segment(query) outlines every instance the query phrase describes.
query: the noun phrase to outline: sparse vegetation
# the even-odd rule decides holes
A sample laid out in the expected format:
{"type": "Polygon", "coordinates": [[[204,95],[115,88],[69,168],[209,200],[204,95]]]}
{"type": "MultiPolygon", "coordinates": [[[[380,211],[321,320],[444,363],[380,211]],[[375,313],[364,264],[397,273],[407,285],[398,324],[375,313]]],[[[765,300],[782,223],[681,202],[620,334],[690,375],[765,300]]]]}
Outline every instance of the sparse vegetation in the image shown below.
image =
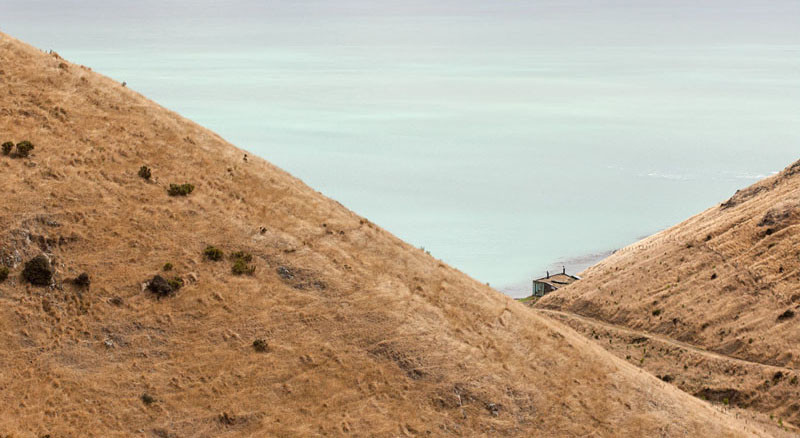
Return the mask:
{"type": "Polygon", "coordinates": [[[9,269],[5,266],[0,266],[0,283],[4,282],[8,277],[9,273],[9,269]]]}
{"type": "Polygon", "coordinates": [[[146,180],[150,180],[152,175],[152,173],[149,167],[144,165],[142,166],[141,166],[138,172],[138,176],[146,180]]]}
{"type": "Polygon", "coordinates": [[[29,156],[30,152],[34,149],[34,145],[29,141],[25,140],[17,143],[16,148],[16,156],[20,158],[25,158],[29,156]]]}
{"type": "Polygon", "coordinates": [[[146,405],[150,405],[156,402],[156,399],[148,393],[145,393],[141,395],[141,399],[144,404],[146,405]]]}
{"type": "Polygon", "coordinates": [[[257,339],[255,340],[254,340],[252,345],[255,351],[258,352],[267,352],[269,349],[268,343],[263,339],[257,339]]]}
{"type": "Polygon", "coordinates": [[[231,259],[233,260],[233,264],[231,270],[234,275],[253,275],[255,271],[255,266],[249,264],[252,260],[252,255],[246,252],[242,251],[238,251],[231,254],[231,259]]]}
{"type": "MultiPolygon", "coordinates": [[[[550,296],[536,310],[527,310],[399,240],[262,161],[242,166],[240,152],[219,138],[78,66],[59,73],[55,63],[17,56],[14,38],[3,38],[4,78],[19,88],[5,104],[10,115],[1,123],[14,143],[28,136],[38,142],[29,159],[0,158],[7,199],[0,239],[0,276],[6,263],[11,276],[0,287],[0,304],[4,311],[3,368],[11,372],[2,399],[11,402],[0,436],[110,436],[120,433],[167,438],[202,435],[385,434],[564,436],[590,435],[645,436],[683,432],[697,436],[737,436],[760,431],[744,410],[740,422],[719,406],[714,410],[677,392],[709,386],[742,390],[742,397],[723,395],[734,405],[787,416],[787,427],[800,417],[794,406],[800,386],[789,386],[799,357],[788,341],[798,319],[774,323],[783,308],[800,312],[787,297],[800,289],[779,282],[797,278],[799,247],[787,237],[754,268],[739,257],[767,248],[752,232],[756,220],[685,229],[681,236],[693,236],[699,251],[685,250],[687,265],[674,264],[686,239],[649,239],[649,265],[643,257],[623,258],[625,252],[589,272],[586,284],[604,286],[579,304],[586,315],[633,328],[619,331],[603,323],[592,338],[608,340],[593,346],[563,325],[538,316],[563,296],[566,310],[571,288],[550,296]],[[41,252],[50,257],[53,272],[48,289],[27,285],[21,275],[24,262],[41,252]],[[720,358],[722,353],[779,363],[785,375],[772,392],[755,387],[778,368],[720,358]],[[198,196],[191,191],[163,198],[171,183],[197,182],[198,196]],[[66,104],[71,118],[64,122],[46,116],[49,106],[66,104]],[[91,270],[91,292],[75,287],[81,270],[91,270]],[[727,343],[717,344],[716,333],[720,327],[730,329],[727,343]],[[671,336],[699,346],[694,350],[667,342],[671,336]],[[783,256],[787,274],[778,278],[774,261],[783,256]],[[344,400],[317,394],[345,388],[344,400]],[[627,359],[627,365],[596,347],[613,346],[613,354],[627,359]],[[224,245],[208,258],[203,243],[224,245]],[[335,235],[319,239],[323,219],[335,235]],[[755,346],[740,348],[749,335],[759,339],[755,346]],[[236,178],[226,178],[224,168],[236,165],[236,178]],[[715,324],[703,334],[697,328],[707,319],[715,324]],[[717,237],[705,246],[702,234],[713,231],[717,237]],[[743,315],[739,324],[729,317],[730,308],[743,315]],[[673,282],[682,275],[681,289],[665,282],[673,282]],[[651,378],[656,373],[675,388],[651,378]],[[707,282],[715,270],[721,282],[707,282]]],[[[755,202],[739,210],[764,212],[755,202]]]]}
{"type": "Polygon", "coordinates": [[[795,316],[795,312],[791,309],[787,309],[786,311],[781,314],[777,317],[777,321],[782,321],[793,318],[795,316]]]}
{"type": "Polygon", "coordinates": [[[212,261],[219,261],[223,259],[224,255],[223,251],[215,246],[210,245],[205,248],[203,253],[205,258],[212,261]]]}
{"type": "Polygon", "coordinates": [[[74,284],[80,287],[87,288],[90,286],[91,281],[89,275],[86,272],[79,274],[73,281],[74,284]]]}
{"type": "Polygon", "coordinates": [[[26,262],[21,276],[32,285],[41,286],[50,286],[53,275],[53,269],[47,257],[43,255],[39,255],[26,262]]]}
{"type": "Polygon", "coordinates": [[[174,277],[167,281],[170,287],[172,288],[173,292],[176,292],[184,286],[184,281],[182,278],[178,277],[174,277]]]}
{"type": "Polygon", "coordinates": [[[659,316],[662,312],[662,310],[660,309],[655,309],[652,311],[652,315],[655,316],[659,316]]]}
{"type": "Polygon", "coordinates": [[[168,191],[168,196],[187,196],[192,193],[195,187],[189,183],[182,184],[170,184],[168,191]]]}
{"type": "Polygon", "coordinates": [[[249,265],[245,260],[241,259],[237,259],[233,264],[231,270],[234,275],[253,275],[255,271],[255,266],[249,265]]]}
{"type": "Polygon", "coordinates": [[[171,295],[175,291],[172,287],[168,281],[159,275],[155,275],[148,283],[147,287],[150,291],[154,293],[160,297],[171,295]]]}
{"type": "Polygon", "coordinates": [[[12,142],[6,142],[2,144],[2,154],[6,156],[10,155],[14,147],[14,143],[12,142]]]}

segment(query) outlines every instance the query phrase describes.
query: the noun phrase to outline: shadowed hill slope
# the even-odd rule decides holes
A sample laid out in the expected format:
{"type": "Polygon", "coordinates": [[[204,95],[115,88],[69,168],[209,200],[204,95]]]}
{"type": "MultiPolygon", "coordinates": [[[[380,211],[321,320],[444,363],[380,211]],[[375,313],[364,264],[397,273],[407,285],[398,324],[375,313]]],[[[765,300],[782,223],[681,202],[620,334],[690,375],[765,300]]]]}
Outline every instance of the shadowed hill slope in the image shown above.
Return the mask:
{"type": "Polygon", "coordinates": [[[30,140],[35,147],[29,158],[0,156],[0,262],[11,270],[0,291],[0,436],[104,437],[137,435],[162,437],[269,436],[752,436],[760,433],[620,360],[560,324],[542,317],[403,242],[259,158],[248,158],[216,135],[164,109],[115,82],[0,34],[0,141],[30,140]],[[22,279],[25,261],[44,253],[56,271],[49,287],[32,286],[22,279]],[[161,298],[147,289],[147,281],[157,274],[184,282],[177,292],[161,298]],[[253,257],[237,256],[252,274],[234,275],[229,255],[242,250],[253,257]],[[189,196],[167,196],[172,183],[195,185],[189,196]],[[203,255],[210,244],[225,252],[220,261],[203,255]],[[89,287],[70,281],[84,271],[90,275],[89,287]],[[150,181],[137,175],[143,164],[152,169],[150,181]]]}
{"type": "MultiPolygon", "coordinates": [[[[728,380],[719,390],[735,391],[737,404],[800,422],[800,378],[800,218],[800,160],[779,173],[738,192],[728,200],[678,225],[621,250],[584,272],[582,280],[542,299],[536,307],[563,310],[630,328],[661,334],[724,355],[764,366],[759,373],[721,369],[716,371],[728,380]]],[[[680,374],[690,374],[693,368],[684,363],[678,363],[680,374]]],[[[700,380],[711,381],[704,370],[700,380]]]]}

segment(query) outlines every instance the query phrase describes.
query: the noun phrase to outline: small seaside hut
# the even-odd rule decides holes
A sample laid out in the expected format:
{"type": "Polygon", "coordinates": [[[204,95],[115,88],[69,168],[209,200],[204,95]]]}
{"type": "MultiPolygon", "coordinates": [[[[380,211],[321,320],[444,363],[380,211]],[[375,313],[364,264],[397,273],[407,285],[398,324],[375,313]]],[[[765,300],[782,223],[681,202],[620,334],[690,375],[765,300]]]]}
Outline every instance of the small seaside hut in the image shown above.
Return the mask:
{"type": "Polygon", "coordinates": [[[532,295],[535,297],[541,297],[558,289],[579,280],[579,277],[568,274],[567,275],[564,267],[562,267],[562,273],[551,275],[548,271],[545,277],[533,280],[532,291],[532,295]]]}

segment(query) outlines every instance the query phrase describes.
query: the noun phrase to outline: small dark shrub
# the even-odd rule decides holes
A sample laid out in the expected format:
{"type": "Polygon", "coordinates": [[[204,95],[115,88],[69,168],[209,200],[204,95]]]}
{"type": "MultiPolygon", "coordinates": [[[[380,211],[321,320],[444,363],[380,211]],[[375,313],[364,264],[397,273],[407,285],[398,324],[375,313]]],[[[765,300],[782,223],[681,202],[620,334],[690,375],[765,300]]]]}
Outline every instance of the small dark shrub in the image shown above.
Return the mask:
{"type": "Polygon", "coordinates": [[[659,316],[661,313],[662,312],[661,309],[656,309],[652,311],[652,315],[655,316],[659,316]]]}
{"type": "Polygon", "coordinates": [[[30,153],[34,148],[34,145],[28,140],[17,143],[16,148],[16,156],[22,158],[28,157],[30,153]]]}
{"type": "Polygon", "coordinates": [[[14,143],[12,142],[6,142],[2,144],[2,154],[7,156],[11,154],[11,152],[14,147],[14,143]]]}
{"type": "Polygon", "coordinates": [[[172,279],[168,280],[168,284],[172,289],[174,293],[184,286],[184,282],[182,278],[178,277],[173,277],[172,279]]]}
{"type": "Polygon", "coordinates": [[[257,339],[255,340],[254,340],[252,345],[255,351],[258,352],[265,352],[269,351],[269,346],[265,339],[257,339]]]}
{"type": "Polygon", "coordinates": [[[146,393],[145,393],[141,395],[141,399],[144,404],[146,405],[150,405],[156,402],[155,398],[152,396],[146,393]]]}
{"type": "Polygon", "coordinates": [[[46,286],[50,285],[53,274],[53,269],[48,259],[43,255],[38,255],[26,263],[22,272],[22,277],[31,284],[38,286],[46,286]]]}
{"type": "Polygon", "coordinates": [[[141,166],[138,172],[138,176],[146,180],[150,180],[151,178],[151,171],[149,167],[142,165],[144,166],[141,166]]]}
{"type": "Polygon", "coordinates": [[[91,282],[91,281],[88,274],[84,272],[84,273],[79,274],[73,281],[73,283],[80,287],[89,287],[91,282]]]}
{"type": "Polygon", "coordinates": [[[1,283],[7,279],[9,274],[9,269],[5,266],[0,266],[0,283],[1,283]]]}
{"type": "Polygon", "coordinates": [[[777,321],[781,321],[792,318],[795,316],[795,312],[793,310],[789,309],[777,317],[777,321]]]}
{"type": "Polygon", "coordinates": [[[172,263],[168,262],[166,263],[164,263],[164,267],[162,268],[160,268],[164,270],[164,272],[171,271],[172,269],[172,263]]]}
{"type": "Polygon", "coordinates": [[[147,288],[152,292],[159,296],[166,296],[172,294],[174,291],[172,287],[168,281],[159,275],[157,275],[152,278],[148,284],[147,288]]]}
{"type": "Polygon", "coordinates": [[[170,184],[168,191],[169,196],[187,196],[194,191],[194,185],[187,183],[183,184],[170,184]]]}
{"type": "Polygon", "coordinates": [[[216,247],[210,245],[205,248],[203,253],[204,257],[212,261],[218,261],[222,260],[224,255],[223,251],[216,247]]]}
{"type": "Polygon", "coordinates": [[[717,274],[716,273],[712,273],[711,278],[710,276],[711,280],[713,280],[717,278],[717,274]]]}
{"type": "Polygon", "coordinates": [[[233,263],[231,271],[235,275],[242,275],[246,274],[249,275],[253,275],[255,270],[255,266],[248,265],[246,261],[242,259],[238,259],[233,263]]]}

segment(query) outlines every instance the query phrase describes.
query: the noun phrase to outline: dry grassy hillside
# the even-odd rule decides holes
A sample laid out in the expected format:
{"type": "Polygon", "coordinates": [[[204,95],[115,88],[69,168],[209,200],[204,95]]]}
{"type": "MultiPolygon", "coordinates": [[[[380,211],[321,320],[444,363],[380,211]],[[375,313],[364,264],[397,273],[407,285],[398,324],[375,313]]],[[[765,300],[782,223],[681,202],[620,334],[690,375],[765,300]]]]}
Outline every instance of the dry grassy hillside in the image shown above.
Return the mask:
{"type": "Polygon", "coordinates": [[[0,287],[0,437],[44,437],[379,436],[758,436],[762,433],[618,359],[562,325],[542,317],[403,242],[259,158],[249,157],[212,133],[160,107],[121,85],[0,33],[0,142],[30,140],[35,148],[28,158],[0,155],[0,263],[11,271],[0,287]],[[23,280],[24,262],[44,253],[56,269],[50,286],[34,286],[23,280]],[[155,274],[185,282],[178,292],[161,298],[146,288],[155,274]],[[255,267],[253,274],[234,275],[230,255],[240,250],[254,256],[243,268],[255,267]],[[170,183],[195,185],[189,196],[167,196],[170,183]],[[216,262],[203,255],[208,244],[221,248],[225,256],[216,262]],[[153,171],[149,181],[137,175],[142,164],[153,171]],[[89,286],[73,281],[82,272],[89,273],[89,286]]]}
{"type": "MultiPolygon", "coordinates": [[[[676,226],[621,250],[583,273],[582,280],[542,299],[536,307],[565,311],[625,327],[668,336],[672,339],[741,361],[727,361],[725,366],[704,364],[676,354],[668,355],[660,366],[653,358],[653,368],[672,368],[670,375],[689,392],[701,394],[711,391],[725,396],[732,404],[757,410],[800,424],[800,297],[800,164],[799,160],[781,172],[737,193],[730,199],[676,226]]],[[[572,321],[594,333],[597,329],[577,321],[572,321]]],[[[630,357],[630,352],[619,351],[620,356],[630,357]]]]}

